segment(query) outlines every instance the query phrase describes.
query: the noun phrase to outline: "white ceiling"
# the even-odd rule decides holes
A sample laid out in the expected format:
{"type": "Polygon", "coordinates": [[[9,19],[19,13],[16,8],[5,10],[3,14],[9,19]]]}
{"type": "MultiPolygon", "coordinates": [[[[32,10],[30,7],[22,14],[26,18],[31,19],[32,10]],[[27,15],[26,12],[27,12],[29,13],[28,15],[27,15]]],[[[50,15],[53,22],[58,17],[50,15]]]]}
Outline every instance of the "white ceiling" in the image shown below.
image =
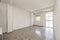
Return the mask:
{"type": "Polygon", "coordinates": [[[55,5],[54,4],[54,0],[1,0],[4,2],[9,3],[15,6],[26,10],[31,12],[32,11],[41,9],[55,5]]]}

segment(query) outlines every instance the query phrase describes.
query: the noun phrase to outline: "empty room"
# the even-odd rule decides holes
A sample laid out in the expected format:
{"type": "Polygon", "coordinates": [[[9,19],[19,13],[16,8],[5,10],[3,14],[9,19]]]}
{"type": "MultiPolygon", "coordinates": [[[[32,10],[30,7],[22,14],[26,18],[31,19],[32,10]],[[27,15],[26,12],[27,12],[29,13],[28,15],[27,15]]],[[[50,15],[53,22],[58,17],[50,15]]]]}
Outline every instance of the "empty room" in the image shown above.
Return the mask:
{"type": "Polygon", "coordinates": [[[0,3],[0,40],[60,40],[60,35],[59,37],[60,31],[59,32],[60,28],[59,30],[60,26],[59,28],[60,24],[59,26],[60,22],[59,24],[60,17],[59,19],[60,15],[59,17],[60,13],[59,15],[60,11],[59,12],[60,8],[59,10],[60,4],[59,3],[60,1],[58,0],[1,0],[0,3]]]}

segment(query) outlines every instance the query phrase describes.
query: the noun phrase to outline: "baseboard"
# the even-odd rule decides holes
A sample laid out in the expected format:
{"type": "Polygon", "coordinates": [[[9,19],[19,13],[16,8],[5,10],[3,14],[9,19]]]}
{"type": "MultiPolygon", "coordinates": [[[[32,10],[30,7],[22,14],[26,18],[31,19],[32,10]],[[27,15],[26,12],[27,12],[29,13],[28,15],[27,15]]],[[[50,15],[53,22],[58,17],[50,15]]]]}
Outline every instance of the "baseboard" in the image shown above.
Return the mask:
{"type": "Polygon", "coordinates": [[[7,34],[9,32],[5,32],[2,34],[7,34]]]}
{"type": "Polygon", "coordinates": [[[45,26],[36,25],[32,25],[35,26],[39,27],[43,27],[45,26]]]}
{"type": "Polygon", "coordinates": [[[45,27],[43,26],[36,25],[33,25],[25,27],[17,29],[16,29],[10,32],[5,32],[2,34],[10,33],[17,30],[22,29],[29,27],[37,26],[38,27],[45,27]]]}
{"type": "Polygon", "coordinates": [[[10,33],[17,30],[23,29],[28,27],[32,27],[31,26],[28,26],[20,28],[16,29],[12,30],[14,31],[8,32],[6,33],[10,33]]]}

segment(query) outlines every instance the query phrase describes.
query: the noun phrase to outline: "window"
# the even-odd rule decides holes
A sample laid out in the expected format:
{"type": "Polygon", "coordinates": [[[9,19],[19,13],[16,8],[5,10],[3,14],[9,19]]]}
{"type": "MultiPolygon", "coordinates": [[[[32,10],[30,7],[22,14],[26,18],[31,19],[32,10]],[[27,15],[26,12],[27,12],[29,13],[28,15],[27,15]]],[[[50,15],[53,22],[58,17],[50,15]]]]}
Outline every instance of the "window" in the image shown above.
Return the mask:
{"type": "Polygon", "coordinates": [[[37,21],[40,21],[40,16],[35,16],[35,20],[37,21]]]}
{"type": "Polygon", "coordinates": [[[53,27],[53,21],[46,21],[46,26],[49,27],[53,27]]]}
{"type": "Polygon", "coordinates": [[[53,27],[53,12],[47,12],[46,15],[46,27],[53,27]]]}

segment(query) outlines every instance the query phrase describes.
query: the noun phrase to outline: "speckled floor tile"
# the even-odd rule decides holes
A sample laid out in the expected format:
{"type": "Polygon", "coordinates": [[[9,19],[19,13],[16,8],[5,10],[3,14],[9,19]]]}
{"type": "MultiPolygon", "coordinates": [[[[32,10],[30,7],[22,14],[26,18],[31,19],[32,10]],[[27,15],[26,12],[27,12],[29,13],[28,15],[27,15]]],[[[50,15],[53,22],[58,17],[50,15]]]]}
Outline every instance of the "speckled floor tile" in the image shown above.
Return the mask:
{"type": "Polygon", "coordinates": [[[16,30],[10,33],[8,33],[8,37],[7,38],[5,33],[5,37],[4,35],[5,38],[3,39],[9,38],[6,40],[54,40],[53,28],[40,27],[32,26],[34,27],[28,27],[16,30]]]}

